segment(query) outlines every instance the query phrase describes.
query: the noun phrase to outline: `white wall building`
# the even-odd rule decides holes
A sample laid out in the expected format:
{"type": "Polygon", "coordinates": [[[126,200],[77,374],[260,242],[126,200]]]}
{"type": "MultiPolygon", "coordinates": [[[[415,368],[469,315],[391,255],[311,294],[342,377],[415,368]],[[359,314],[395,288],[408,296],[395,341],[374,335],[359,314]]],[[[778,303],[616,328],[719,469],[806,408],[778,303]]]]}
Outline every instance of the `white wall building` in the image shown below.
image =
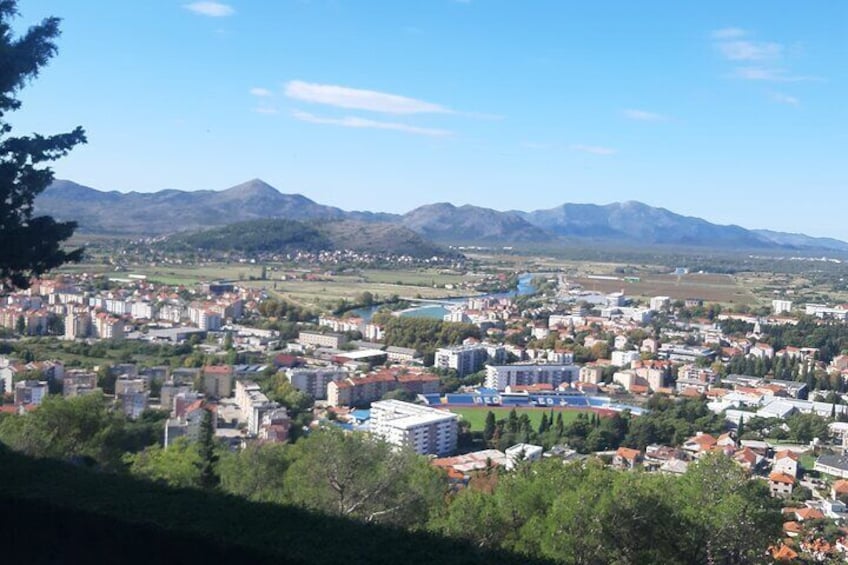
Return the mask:
{"type": "Polygon", "coordinates": [[[632,361],[636,361],[641,359],[641,354],[637,351],[613,351],[611,354],[611,365],[618,367],[628,367],[632,361]]]}
{"type": "Polygon", "coordinates": [[[792,301],[784,300],[772,300],[772,309],[774,314],[777,315],[790,312],[793,304],[792,301]]]}
{"type": "Polygon", "coordinates": [[[437,350],[435,355],[434,366],[441,369],[454,369],[460,377],[479,371],[481,369],[488,358],[487,346],[481,344],[469,345],[445,348],[441,348],[437,350]]]}
{"type": "Polygon", "coordinates": [[[447,411],[395,400],[385,400],[371,403],[370,420],[371,432],[376,436],[393,445],[406,446],[421,454],[434,454],[442,456],[450,454],[456,450],[457,440],[458,416],[447,411]]]}
{"type": "Polygon", "coordinates": [[[485,387],[504,391],[508,387],[542,384],[550,384],[555,388],[564,382],[578,381],[580,369],[577,365],[521,363],[506,365],[491,365],[486,367],[486,374],[485,387]]]}
{"type": "Polygon", "coordinates": [[[506,461],[506,470],[513,470],[521,461],[537,461],[541,459],[543,454],[543,450],[542,446],[530,444],[520,443],[505,449],[506,461]]]}

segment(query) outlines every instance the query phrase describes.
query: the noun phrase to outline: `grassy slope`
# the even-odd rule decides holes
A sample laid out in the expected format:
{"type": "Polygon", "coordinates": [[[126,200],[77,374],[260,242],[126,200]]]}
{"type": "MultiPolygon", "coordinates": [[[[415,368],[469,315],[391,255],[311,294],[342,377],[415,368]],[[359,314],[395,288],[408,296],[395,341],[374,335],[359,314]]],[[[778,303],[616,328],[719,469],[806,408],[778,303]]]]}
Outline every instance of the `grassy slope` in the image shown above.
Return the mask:
{"type": "Polygon", "coordinates": [[[526,558],[508,554],[483,552],[457,541],[313,514],[297,508],[249,502],[239,498],[200,491],[170,489],[130,478],[100,473],[54,461],[31,459],[0,448],[0,517],[14,517],[14,526],[0,528],[0,541],[5,559],[11,557],[11,562],[43,563],[70,562],[217,562],[284,563],[345,564],[360,563],[530,563],[526,558]]]}

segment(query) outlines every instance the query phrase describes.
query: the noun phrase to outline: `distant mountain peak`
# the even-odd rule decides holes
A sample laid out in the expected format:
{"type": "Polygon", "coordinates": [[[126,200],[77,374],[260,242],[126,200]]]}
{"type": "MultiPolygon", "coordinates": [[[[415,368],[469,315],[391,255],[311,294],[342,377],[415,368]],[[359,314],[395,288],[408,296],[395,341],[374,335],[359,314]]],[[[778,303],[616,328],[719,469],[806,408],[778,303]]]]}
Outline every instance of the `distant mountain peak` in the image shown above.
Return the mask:
{"type": "Polygon", "coordinates": [[[226,189],[221,192],[234,195],[254,196],[259,195],[267,195],[276,196],[281,194],[279,190],[259,178],[255,178],[226,189]]]}
{"type": "MultiPolygon", "coordinates": [[[[665,245],[722,249],[824,250],[848,253],[848,243],[826,238],[813,238],[800,234],[788,234],[763,230],[749,230],[733,225],[717,225],[696,217],[685,216],[634,200],[603,205],[566,203],[547,210],[503,212],[470,204],[458,206],[444,202],[423,205],[401,216],[369,212],[347,212],[335,207],[319,204],[300,194],[285,194],[261,179],[255,178],[224,190],[136,192],[103,192],[66,180],[57,180],[36,199],[36,212],[51,215],[60,220],[74,220],[86,231],[111,234],[161,234],[184,230],[200,229],[265,218],[297,220],[358,220],[372,224],[398,224],[426,238],[445,243],[525,244],[564,245],[580,240],[593,243],[606,242],[618,245],[665,245]]],[[[399,232],[386,232],[385,240],[397,237],[399,232]]],[[[367,237],[375,237],[378,231],[371,231],[367,237]]]]}

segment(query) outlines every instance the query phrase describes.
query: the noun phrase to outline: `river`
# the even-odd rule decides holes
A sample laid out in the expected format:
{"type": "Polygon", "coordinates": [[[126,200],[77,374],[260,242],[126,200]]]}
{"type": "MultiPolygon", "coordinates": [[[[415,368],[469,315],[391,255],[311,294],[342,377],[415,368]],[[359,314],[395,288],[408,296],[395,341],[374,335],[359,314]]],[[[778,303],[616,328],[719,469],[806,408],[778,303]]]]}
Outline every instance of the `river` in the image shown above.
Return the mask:
{"type": "MultiPolygon", "coordinates": [[[[519,276],[516,289],[512,291],[500,293],[493,293],[482,295],[475,295],[464,297],[453,298],[445,301],[460,304],[470,298],[505,298],[531,294],[537,289],[531,284],[534,274],[530,273],[524,273],[519,276]]],[[[399,315],[403,317],[431,318],[441,320],[449,311],[445,306],[423,303],[418,303],[412,302],[410,308],[402,311],[399,315]]],[[[354,315],[361,317],[367,322],[370,320],[374,313],[378,311],[381,306],[378,305],[373,307],[357,309],[352,311],[354,315]]]]}

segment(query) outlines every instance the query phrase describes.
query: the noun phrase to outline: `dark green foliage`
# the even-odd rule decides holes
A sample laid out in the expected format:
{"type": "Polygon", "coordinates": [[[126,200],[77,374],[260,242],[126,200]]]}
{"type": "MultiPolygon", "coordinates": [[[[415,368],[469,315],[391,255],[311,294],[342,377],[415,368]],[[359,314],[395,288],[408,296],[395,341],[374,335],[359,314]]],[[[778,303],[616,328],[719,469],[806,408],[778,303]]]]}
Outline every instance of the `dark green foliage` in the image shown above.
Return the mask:
{"type": "Polygon", "coordinates": [[[164,414],[150,411],[145,413],[138,421],[128,421],[120,413],[110,411],[101,394],[90,394],[82,397],[64,399],[58,396],[47,396],[39,408],[24,417],[11,417],[0,421],[0,443],[31,456],[84,461],[107,468],[122,469],[122,458],[126,452],[134,452],[156,443],[162,435],[164,414]]]}
{"type": "Polygon", "coordinates": [[[805,444],[810,442],[815,438],[826,438],[829,436],[828,425],[828,420],[814,413],[798,413],[789,417],[786,422],[789,428],[789,439],[795,442],[805,444]]]}
{"type": "Polygon", "coordinates": [[[486,416],[485,424],[483,433],[483,437],[486,442],[491,441],[494,435],[496,427],[496,418],[493,412],[489,411],[486,416]]]}
{"type": "Polygon", "coordinates": [[[834,357],[839,355],[843,350],[848,349],[848,326],[838,322],[824,322],[812,317],[803,317],[796,325],[790,324],[784,325],[765,326],[761,329],[769,336],[768,342],[778,351],[788,345],[800,347],[808,347],[819,348],[819,360],[829,362],[834,357]]]}
{"type": "Polygon", "coordinates": [[[472,324],[452,323],[434,319],[403,317],[392,316],[390,313],[380,312],[373,317],[373,323],[381,325],[384,330],[384,340],[387,345],[412,348],[424,354],[433,354],[437,348],[442,347],[461,344],[463,340],[469,337],[480,338],[480,329],[472,324]]]}
{"type": "Polygon", "coordinates": [[[417,398],[417,394],[413,392],[403,389],[395,389],[384,394],[381,400],[398,400],[406,402],[415,402],[417,398]]]}
{"type": "Polygon", "coordinates": [[[96,563],[116,561],[152,563],[178,563],[211,562],[337,565],[342,557],[345,563],[432,564],[500,563],[532,565],[535,561],[505,552],[476,548],[469,544],[432,535],[319,514],[291,506],[252,502],[212,491],[168,488],[123,476],[100,473],[47,460],[34,460],[0,448],[0,515],[21,517],[0,530],[0,540],[4,547],[4,559],[22,563],[96,563]],[[61,544],[44,543],[44,535],[63,540],[61,544]]]}
{"type": "Polygon", "coordinates": [[[707,408],[705,403],[697,399],[689,399],[682,401],[675,401],[664,397],[656,396],[651,399],[648,407],[651,411],[631,420],[624,444],[637,449],[643,449],[648,445],[656,443],[670,445],[679,445],[699,431],[717,435],[725,430],[725,422],[723,417],[712,412],[707,408]]]}
{"type": "Polygon", "coordinates": [[[308,321],[314,318],[314,314],[293,303],[282,300],[268,299],[261,302],[258,306],[259,313],[264,317],[284,319],[290,322],[308,321]]]}
{"type": "Polygon", "coordinates": [[[297,251],[318,251],[332,248],[331,242],[317,228],[296,220],[266,219],[238,223],[199,232],[178,234],[170,237],[162,245],[164,251],[173,252],[202,250],[225,253],[230,252],[238,252],[250,254],[263,253],[285,253],[297,251]]]}
{"type": "Polygon", "coordinates": [[[64,157],[74,146],[86,141],[83,130],[79,127],[69,133],[47,136],[36,134],[18,137],[9,136],[12,128],[6,119],[6,114],[21,107],[17,95],[27,82],[35,78],[57,51],[54,41],[59,35],[59,19],[49,17],[28,30],[22,37],[16,38],[12,34],[11,21],[17,14],[16,0],[0,0],[0,242],[0,285],[26,288],[31,277],[40,275],[67,262],[80,260],[82,250],[64,251],[60,245],[71,236],[76,226],[75,222],[57,222],[49,216],[33,216],[33,201],[53,180],[52,170],[42,164],[64,157]]]}
{"type": "Polygon", "coordinates": [[[413,232],[397,225],[377,223],[373,224],[349,221],[306,222],[289,219],[261,219],[240,222],[202,231],[174,235],[158,245],[159,249],[168,253],[202,251],[222,254],[237,253],[248,255],[281,254],[299,251],[308,252],[328,251],[348,249],[361,252],[406,255],[422,258],[437,256],[460,256],[456,253],[446,251],[428,242],[413,232]]]}
{"type": "Polygon", "coordinates": [[[214,429],[212,421],[212,413],[208,410],[204,410],[200,426],[200,435],[198,443],[198,450],[201,458],[200,483],[204,488],[212,488],[218,485],[219,479],[217,472],[216,465],[218,461],[218,447],[214,435],[214,429]]]}
{"type": "Polygon", "coordinates": [[[466,489],[455,497],[444,516],[434,521],[436,530],[487,547],[494,547],[572,564],[633,563],[687,564],[692,563],[767,563],[766,549],[780,537],[782,521],[778,504],[768,494],[763,482],[751,481],[732,459],[717,454],[696,463],[683,478],[654,474],[618,472],[595,463],[565,465],[551,459],[500,477],[492,495],[466,489]]]}
{"type": "Polygon", "coordinates": [[[331,515],[353,517],[363,521],[400,525],[414,529],[425,527],[430,513],[438,508],[447,490],[443,475],[428,463],[427,459],[407,450],[397,450],[388,445],[361,434],[346,434],[334,428],[314,432],[293,446],[293,461],[286,474],[285,483],[290,501],[297,505],[331,515]]]}

